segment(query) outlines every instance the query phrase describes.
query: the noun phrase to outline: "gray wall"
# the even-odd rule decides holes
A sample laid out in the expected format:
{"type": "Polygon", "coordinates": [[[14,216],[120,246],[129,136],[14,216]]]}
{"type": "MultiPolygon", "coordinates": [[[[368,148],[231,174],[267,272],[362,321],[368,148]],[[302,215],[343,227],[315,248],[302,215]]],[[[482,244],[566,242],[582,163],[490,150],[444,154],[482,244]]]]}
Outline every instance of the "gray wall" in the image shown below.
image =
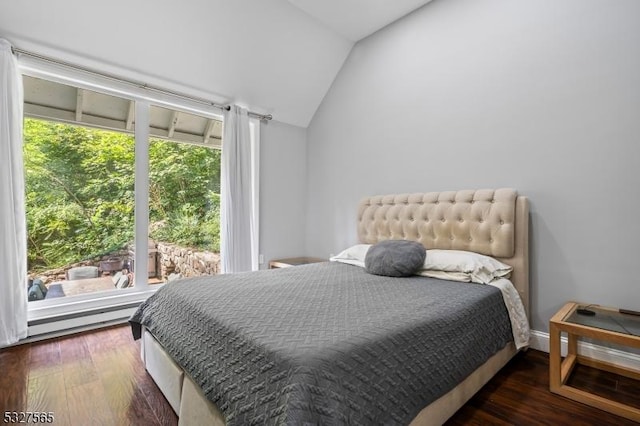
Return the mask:
{"type": "Polygon", "coordinates": [[[355,218],[357,201],[364,195],[512,186],[531,199],[532,328],[547,331],[549,318],[567,299],[640,309],[640,285],[634,267],[638,262],[640,234],[640,171],[640,2],[633,0],[541,0],[537,1],[485,0],[437,0],[355,45],[308,129],[307,255],[326,256],[356,242],[355,218]]]}
{"type": "Polygon", "coordinates": [[[301,256],[305,252],[304,233],[306,218],[306,207],[305,209],[307,183],[306,176],[306,129],[274,121],[261,124],[260,187],[260,251],[263,255],[265,263],[260,268],[266,268],[270,259],[301,256]]]}

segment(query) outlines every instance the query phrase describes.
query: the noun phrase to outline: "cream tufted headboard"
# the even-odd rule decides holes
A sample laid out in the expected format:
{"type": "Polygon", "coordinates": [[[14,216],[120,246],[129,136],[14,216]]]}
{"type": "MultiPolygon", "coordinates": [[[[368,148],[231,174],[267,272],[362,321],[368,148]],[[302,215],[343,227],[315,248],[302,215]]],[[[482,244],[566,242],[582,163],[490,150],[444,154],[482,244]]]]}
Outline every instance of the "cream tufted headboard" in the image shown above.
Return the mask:
{"type": "Polygon", "coordinates": [[[403,239],[421,242],[427,249],[450,249],[471,251],[495,257],[514,268],[511,280],[520,294],[528,315],[529,311],[528,209],[527,197],[519,196],[514,189],[487,189],[376,196],[365,198],[360,203],[358,213],[358,236],[361,243],[372,244],[382,240],[393,239],[403,239]]]}

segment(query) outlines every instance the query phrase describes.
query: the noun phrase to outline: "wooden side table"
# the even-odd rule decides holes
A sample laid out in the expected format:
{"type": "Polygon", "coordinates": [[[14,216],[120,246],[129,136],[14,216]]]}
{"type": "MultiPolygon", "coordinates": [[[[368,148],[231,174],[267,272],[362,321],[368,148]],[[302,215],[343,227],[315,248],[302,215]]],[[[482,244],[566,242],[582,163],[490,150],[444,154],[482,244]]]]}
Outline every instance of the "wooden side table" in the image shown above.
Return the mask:
{"type": "Polygon", "coordinates": [[[576,388],[566,384],[573,369],[577,363],[610,372],[633,379],[640,380],[640,371],[591,358],[578,354],[577,345],[579,337],[585,337],[635,348],[640,348],[640,316],[622,314],[616,309],[591,305],[587,305],[588,309],[596,314],[591,316],[582,315],[577,312],[577,308],[584,308],[585,304],[570,302],[563,306],[550,320],[550,391],[574,400],[635,421],[640,422],[640,408],[620,403],[576,388]],[[563,361],[561,355],[561,335],[564,331],[568,337],[568,346],[567,355],[563,361]]]}
{"type": "Polygon", "coordinates": [[[312,257],[296,257],[292,258],[276,259],[269,262],[269,269],[280,268],[284,268],[288,267],[301,265],[306,264],[323,262],[327,261],[327,259],[312,257]]]}

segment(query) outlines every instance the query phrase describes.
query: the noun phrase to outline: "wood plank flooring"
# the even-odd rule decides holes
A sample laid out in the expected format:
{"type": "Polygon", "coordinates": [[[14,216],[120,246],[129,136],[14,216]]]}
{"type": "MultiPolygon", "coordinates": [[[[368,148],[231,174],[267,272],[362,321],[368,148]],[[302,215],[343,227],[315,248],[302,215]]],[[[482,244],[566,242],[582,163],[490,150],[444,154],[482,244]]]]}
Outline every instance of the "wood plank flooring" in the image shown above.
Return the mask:
{"type": "MultiPolygon", "coordinates": [[[[554,394],[549,391],[549,371],[548,354],[533,349],[517,355],[447,422],[447,426],[460,425],[594,425],[602,426],[615,425],[638,425],[635,422],[554,394]]],[[[624,377],[579,365],[577,365],[568,383],[578,388],[631,405],[640,407],[640,382],[624,377]]]]}
{"type": "MultiPolygon", "coordinates": [[[[41,342],[33,343],[0,350],[0,416],[6,411],[38,411],[55,412],[55,425],[177,425],[177,417],[144,368],[140,359],[139,342],[133,342],[129,326],[118,326],[41,342]]],[[[530,350],[517,356],[476,395],[448,421],[447,425],[632,425],[636,423],[552,394],[548,389],[548,357],[546,353],[530,350]]],[[[619,401],[639,406],[640,383],[636,381],[580,365],[572,376],[572,385],[606,396],[614,395],[619,401]]]]}
{"type": "Polygon", "coordinates": [[[41,342],[33,343],[0,350],[0,416],[6,411],[37,411],[54,412],[56,425],[177,425],[177,417],[166,400],[145,370],[140,357],[139,342],[133,342],[129,326],[118,326],[41,342]]]}

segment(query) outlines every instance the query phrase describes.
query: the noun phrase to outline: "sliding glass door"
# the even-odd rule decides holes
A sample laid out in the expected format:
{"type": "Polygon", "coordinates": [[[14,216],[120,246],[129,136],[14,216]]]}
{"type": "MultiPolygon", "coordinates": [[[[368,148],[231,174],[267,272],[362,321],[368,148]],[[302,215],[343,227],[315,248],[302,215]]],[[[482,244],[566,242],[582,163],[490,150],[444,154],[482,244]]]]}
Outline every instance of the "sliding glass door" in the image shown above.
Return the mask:
{"type": "Polygon", "coordinates": [[[219,115],[193,112],[187,108],[155,104],[134,97],[118,96],[59,81],[25,75],[24,159],[27,198],[29,294],[30,307],[106,298],[112,294],[145,291],[175,278],[219,273],[220,268],[220,164],[222,120],[219,115]]]}
{"type": "Polygon", "coordinates": [[[24,156],[28,245],[29,301],[49,300],[130,287],[134,284],[128,273],[129,264],[128,253],[133,242],[134,230],[134,139],[131,131],[134,118],[129,112],[130,100],[41,79],[25,76],[24,156]]]}

